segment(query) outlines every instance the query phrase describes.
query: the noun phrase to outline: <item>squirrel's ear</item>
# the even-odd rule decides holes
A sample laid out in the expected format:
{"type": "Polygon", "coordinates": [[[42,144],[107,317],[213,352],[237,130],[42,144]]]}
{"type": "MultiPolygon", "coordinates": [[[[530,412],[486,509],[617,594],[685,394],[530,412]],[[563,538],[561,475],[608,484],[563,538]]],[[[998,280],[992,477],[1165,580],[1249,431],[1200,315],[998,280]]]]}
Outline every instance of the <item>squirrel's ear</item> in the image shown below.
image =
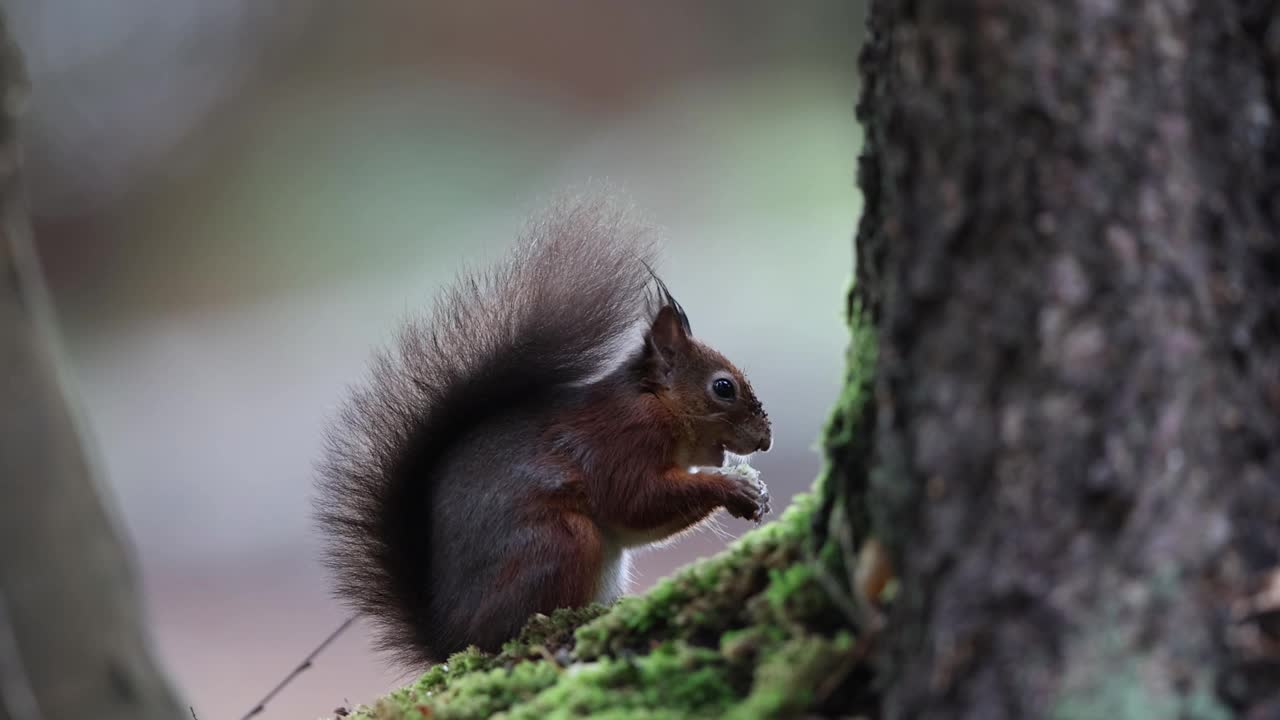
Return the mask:
{"type": "Polygon", "coordinates": [[[690,341],[679,311],[673,305],[665,305],[657,312],[647,336],[647,340],[667,370],[674,366],[677,356],[686,350],[690,341]]]}

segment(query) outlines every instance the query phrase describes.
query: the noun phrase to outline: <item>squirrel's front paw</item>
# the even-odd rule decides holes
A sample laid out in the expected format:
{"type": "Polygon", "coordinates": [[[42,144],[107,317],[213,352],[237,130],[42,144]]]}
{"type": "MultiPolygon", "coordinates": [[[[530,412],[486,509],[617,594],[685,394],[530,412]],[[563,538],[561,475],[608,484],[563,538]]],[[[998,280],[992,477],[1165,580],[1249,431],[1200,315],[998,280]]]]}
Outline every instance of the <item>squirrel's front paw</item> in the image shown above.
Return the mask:
{"type": "Polygon", "coordinates": [[[734,483],[734,491],[725,506],[731,515],[758,523],[771,511],[769,494],[766,486],[759,478],[759,473],[748,466],[741,465],[733,468],[726,468],[721,473],[734,483]]]}

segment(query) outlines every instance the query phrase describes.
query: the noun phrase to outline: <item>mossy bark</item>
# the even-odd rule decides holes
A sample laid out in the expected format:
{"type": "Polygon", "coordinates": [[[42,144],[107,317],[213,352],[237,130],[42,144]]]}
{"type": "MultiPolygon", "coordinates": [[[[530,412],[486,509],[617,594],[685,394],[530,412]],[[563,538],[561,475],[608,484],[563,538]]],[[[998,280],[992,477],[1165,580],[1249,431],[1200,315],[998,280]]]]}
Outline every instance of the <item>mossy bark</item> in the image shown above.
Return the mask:
{"type": "Polygon", "coordinates": [[[747,720],[808,716],[847,716],[876,709],[867,666],[859,661],[857,638],[817,574],[827,565],[810,557],[811,496],[802,496],[776,521],[743,537],[724,553],[681,570],[640,597],[625,598],[613,606],[558,611],[550,617],[536,616],[519,636],[495,656],[468,650],[431,669],[414,683],[353,713],[363,720],[405,720],[428,717],[457,720],[591,717],[665,719],[719,717],[747,720]]]}
{"type": "Polygon", "coordinates": [[[857,241],[857,275],[852,313],[875,329],[874,403],[845,414],[840,423],[871,433],[836,443],[830,499],[890,546],[901,586],[878,646],[886,717],[1030,718],[1226,717],[1280,704],[1280,573],[1280,196],[1280,3],[1238,0],[1028,3],[1022,0],[928,3],[874,0],[863,63],[864,89],[859,114],[867,132],[859,179],[867,202],[857,241]]]}

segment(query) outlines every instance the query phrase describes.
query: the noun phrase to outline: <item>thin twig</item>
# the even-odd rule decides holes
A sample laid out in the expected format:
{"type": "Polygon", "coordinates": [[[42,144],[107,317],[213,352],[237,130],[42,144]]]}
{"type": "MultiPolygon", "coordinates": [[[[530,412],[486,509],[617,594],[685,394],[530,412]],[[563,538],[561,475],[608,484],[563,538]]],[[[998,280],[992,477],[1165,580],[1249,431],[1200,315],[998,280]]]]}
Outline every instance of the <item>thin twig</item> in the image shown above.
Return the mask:
{"type": "Polygon", "coordinates": [[[811,558],[815,572],[815,578],[826,592],[828,596],[842,612],[853,627],[860,627],[864,617],[850,595],[841,586],[834,574],[822,564],[821,560],[817,558],[811,558]]]}
{"type": "Polygon", "coordinates": [[[835,533],[842,550],[852,599],[856,606],[861,619],[861,628],[865,631],[877,632],[884,624],[884,617],[877,609],[872,598],[868,597],[858,578],[858,570],[860,555],[852,535],[852,529],[844,512],[844,506],[838,503],[833,512],[841,512],[841,521],[835,528],[835,533]]]}
{"type": "Polygon", "coordinates": [[[241,720],[249,720],[264,711],[267,704],[297,677],[311,666],[315,658],[355,622],[355,617],[349,617],[308,655],[281,681],[269,692],[251,709],[243,716],[241,720]]]}
{"type": "Polygon", "coordinates": [[[863,632],[878,630],[883,623],[883,618],[868,599],[863,596],[856,577],[858,558],[850,530],[845,520],[843,507],[837,502],[831,513],[831,523],[842,553],[847,575],[847,590],[821,559],[820,549],[806,545],[806,554],[815,571],[815,578],[853,626],[863,632]]]}
{"type": "Polygon", "coordinates": [[[870,632],[860,633],[852,650],[841,662],[837,667],[836,671],[831,674],[815,692],[815,699],[819,704],[826,701],[848,674],[856,667],[864,662],[869,655],[879,634],[879,630],[874,630],[870,632]]]}

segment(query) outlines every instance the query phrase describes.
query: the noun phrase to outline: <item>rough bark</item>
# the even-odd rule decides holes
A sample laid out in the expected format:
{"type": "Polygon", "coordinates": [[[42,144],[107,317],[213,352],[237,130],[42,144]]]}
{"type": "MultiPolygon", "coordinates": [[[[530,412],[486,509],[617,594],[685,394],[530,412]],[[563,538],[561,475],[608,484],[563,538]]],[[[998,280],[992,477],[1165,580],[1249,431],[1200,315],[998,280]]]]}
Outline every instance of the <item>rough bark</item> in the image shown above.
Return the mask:
{"type": "Polygon", "coordinates": [[[857,420],[875,427],[866,449],[834,457],[854,518],[869,510],[874,533],[889,542],[902,585],[880,645],[887,716],[921,718],[1219,717],[1279,711],[1280,657],[1276,653],[1280,555],[1280,62],[1280,5],[1241,0],[1028,3],[1022,0],[930,3],[874,1],[859,114],[868,134],[859,176],[867,207],[859,233],[856,296],[860,318],[874,325],[878,357],[874,401],[857,420]]]}
{"type": "Polygon", "coordinates": [[[38,720],[42,718],[175,719],[186,716],[153,660],[145,638],[134,575],[113,518],[104,505],[92,463],[80,439],[67,382],[58,372],[46,300],[31,246],[21,179],[18,116],[26,89],[20,59],[0,19],[0,362],[0,720],[38,720]]]}

